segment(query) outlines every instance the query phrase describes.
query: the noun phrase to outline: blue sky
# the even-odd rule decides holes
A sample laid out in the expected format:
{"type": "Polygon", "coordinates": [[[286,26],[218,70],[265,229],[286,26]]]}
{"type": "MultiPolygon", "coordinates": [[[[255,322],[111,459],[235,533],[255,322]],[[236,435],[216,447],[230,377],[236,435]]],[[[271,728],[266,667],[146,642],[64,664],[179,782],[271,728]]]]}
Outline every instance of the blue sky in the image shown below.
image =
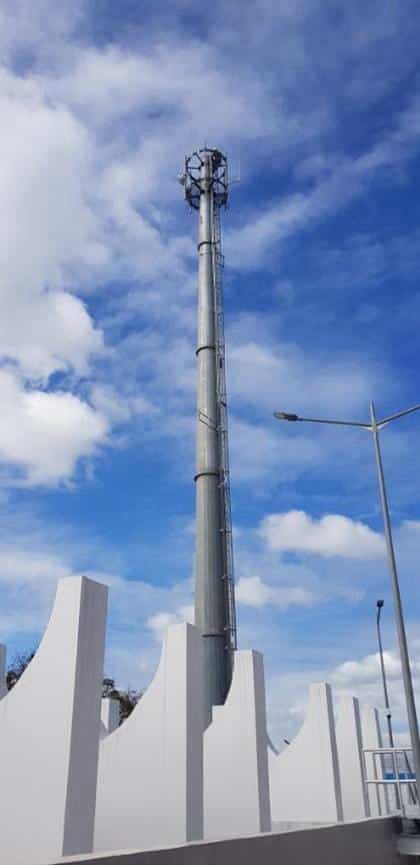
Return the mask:
{"type": "MultiPolygon", "coordinates": [[[[3,313],[0,324],[2,424],[0,430],[0,638],[13,652],[36,644],[48,618],[57,578],[81,572],[110,583],[106,671],[122,685],[145,687],[153,672],[164,627],[191,614],[193,567],[196,217],[187,210],[176,178],[186,154],[205,142],[227,151],[233,177],[241,173],[223,217],[235,552],[240,646],[258,648],[265,653],[270,725],[277,742],[297,730],[310,681],[328,679],[337,691],[381,704],[374,624],[376,597],[385,597],[384,631],[395,716],[402,734],[405,724],[371,441],[365,432],[278,424],[271,415],[275,409],[364,420],[373,397],[381,416],[418,401],[418,350],[420,233],[418,200],[420,115],[419,18],[415,2],[335,2],[254,0],[214,4],[202,11],[188,0],[170,4],[145,2],[5,0],[0,11],[0,69],[2,226],[0,248],[3,313]]],[[[414,670],[420,678],[420,607],[416,589],[420,539],[418,419],[416,415],[384,431],[383,446],[414,670]]]]}

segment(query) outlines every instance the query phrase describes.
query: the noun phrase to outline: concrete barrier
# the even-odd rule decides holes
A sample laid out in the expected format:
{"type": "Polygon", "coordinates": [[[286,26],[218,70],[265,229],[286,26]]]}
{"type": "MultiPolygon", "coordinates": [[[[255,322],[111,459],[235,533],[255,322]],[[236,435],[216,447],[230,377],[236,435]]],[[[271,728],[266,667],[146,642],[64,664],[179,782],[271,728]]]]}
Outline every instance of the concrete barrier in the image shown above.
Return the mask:
{"type": "MultiPolygon", "coordinates": [[[[340,699],[336,731],[337,747],[338,751],[343,807],[343,817],[345,821],[358,820],[371,816],[367,789],[364,778],[362,746],[362,735],[359,700],[350,696],[345,696],[340,699]]],[[[377,816],[377,812],[372,816],[377,816]]]]}
{"type": "MultiPolygon", "coordinates": [[[[66,865],[148,865],[231,865],[236,862],[242,865],[306,865],[401,865],[410,861],[407,857],[401,857],[397,851],[394,833],[396,825],[392,818],[375,819],[280,834],[271,834],[218,841],[194,843],[177,847],[149,850],[140,852],[130,851],[96,854],[90,856],[65,858],[66,865]]],[[[63,860],[56,859],[48,865],[63,865],[63,860]]]]}
{"type": "Polygon", "coordinates": [[[194,626],[185,623],[170,626],[167,632],[158,669],[149,687],[127,720],[100,742],[94,849],[98,851],[129,847],[144,848],[182,843],[203,837],[203,785],[202,772],[204,727],[202,685],[202,637],[194,626]]]}
{"type": "Polygon", "coordinates": [[[28,865],[45,861],[54,856],[90,852],[92,848],[97,774],[101,689],[103,666],[107,587],[88,579],[73,577],[59,581],[53,612],[42,641],[34,657],[14,687],[0,702],[0,865],[28,865]]]}
{"type": "Polygon", "coordinates": [[[213,719],[204,736],[204,838],[219,838],[270,831],[271,825],[267,748],[265,691],[263,659],[260,653],[253,651],[237,651],[235,655],[234,669],[231,687],[225,705],[213,707],[213,719]]]}
{"type": "Polygon", "coordinates": [[[327,683],[313,683],[310,687],[310,696],[303,724],[294,740],[279,754],[275,753],[269,743],[268,751],[270,778],[271,812],[273,821],[278,822],[317,823],[329,824],[343,820],[342,802],[331,688],[327,683]]]}

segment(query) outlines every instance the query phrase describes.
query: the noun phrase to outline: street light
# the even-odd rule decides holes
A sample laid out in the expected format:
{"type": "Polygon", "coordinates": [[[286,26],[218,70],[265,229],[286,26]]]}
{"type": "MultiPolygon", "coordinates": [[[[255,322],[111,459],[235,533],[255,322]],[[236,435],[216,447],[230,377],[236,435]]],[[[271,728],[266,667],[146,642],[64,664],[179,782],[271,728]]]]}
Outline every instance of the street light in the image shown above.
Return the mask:
{"type": "MultiPolygon", "coordinates": [[[[391,711],[390,707],[384,660],[380,621],[381,617],[381,613],[384,603],[384,599],[378,599],[376,604],[377,610],[377,618],[376,616],[378,645],[382,678],[386,714],[388,730],[389,744],[392,749],[394,746],[394,742],[391,717],[391,711]]],[[[405,763],[409,776],[413,774],[407,753],[403,751],[405,763]]],[[[410,801],[414,804],[417,800],[413,789],[413,785],[409,784],[409,789],[410,801]]],[[[399,794],[396,788],[397,808],[398,806],[399,794]]]]}
{"type": "Polygon", "coordinates": [[[379,431],[391,422],[404,416],[420,410],[419,404],[377,421],[374,403],[370,402],[370,423],[314,418],[306,418],[284,412],[277,412],[273,415],[280,420],[316,423],[354,427],[364,429],[372,433],[374,444],[377,472],[385,535],[388,563],[390,572],[396,625],[399,647],[404,688],[414,766],[418,791],[420,782],[420,745],[418,724],[406,635],[395,555],[392,536],[391,526],[379,438],[379,431]]]}
{"type": "Polygon", "coordinates": [[[377,608],[377,634],[381,669],[385,706],[387,722],[389,743],[390,747],[393,748],[394,744],[391,715],[385,669],[381,633],[380,622],[381,612],[384,605],[384,599],[378,599],[376,604],[377,608]]]}
{"type": "MultiPolygon", "coordinates": [[[[382,640],[380,624],[381,612],[384,605],[384,599],[378,599],[376,604],[377,610],[377,615],[376,619],[378,644],[383,687],[386,716],[387,721],[389,744],[390,748],[394,749],[394,742],[391,718],[391,714],[384,661],[382,640]]],[[[395,789],[396,804],[398,811],[401,806],[399,791],[397,787],[395,789]]],[[[398,763],[395,763],[397,770],[399,773],[398,763]]]]}

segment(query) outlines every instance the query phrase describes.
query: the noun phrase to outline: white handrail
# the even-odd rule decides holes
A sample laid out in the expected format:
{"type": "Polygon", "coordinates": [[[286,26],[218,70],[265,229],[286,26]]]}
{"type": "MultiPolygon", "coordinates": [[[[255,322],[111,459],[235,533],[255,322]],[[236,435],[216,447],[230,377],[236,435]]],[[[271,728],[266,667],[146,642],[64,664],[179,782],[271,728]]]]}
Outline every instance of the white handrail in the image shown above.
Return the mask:
{"type": "MultiPolygon", "coordinates": [[[[402,788],[408,787],[412,804],[416,805],[418,798],[416,779],[413,773],[410,771],[411,777],[402,777],[401,769],[398,765],[398,755],[400,754],[406,757],[407,753],[411,751],[411,747],[401,746],[394,747],[372,747],[362,748],[364,771],[364,782],[366,786],[373,785],[386,787],[393,786],[398,793],[397,800],[398,806],[397,811],[401,812],[403,817],[410,817],[409,808],[404,800],[402,788]],[[365,757],[366,753],[373,755],[373,764],[375,764],[375,755],[381,755],[382,774],[384,770],[383,756],[390,755],[392,762],[392,773],[393,777],[388,778],[368,777],[366,760],[365,757]]],[[[409,764],[407,758],[406,759],[409,768],[409,764]]]]}

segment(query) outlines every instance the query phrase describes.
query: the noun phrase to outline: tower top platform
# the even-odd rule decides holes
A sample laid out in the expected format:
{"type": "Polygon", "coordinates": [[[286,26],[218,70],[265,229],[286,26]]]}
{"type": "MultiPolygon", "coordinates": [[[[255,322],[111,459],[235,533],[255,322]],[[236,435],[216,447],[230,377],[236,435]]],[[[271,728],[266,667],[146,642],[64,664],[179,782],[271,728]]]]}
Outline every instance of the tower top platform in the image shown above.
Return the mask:
{"type": "Polygon", "coordinates": [[[184,173],[180,175],[179,179],[185,190],[185,199],[192,208],[199,209],[200,203],[200,197],[204,190],[204,182],[210,182],[210,187],[213,191],[214,203],[218,206],[227,206],[229,190],[228,169],[227,157],[219,149],[204,147],[194,152],[185,158],[185,168],[184,173]]]}

